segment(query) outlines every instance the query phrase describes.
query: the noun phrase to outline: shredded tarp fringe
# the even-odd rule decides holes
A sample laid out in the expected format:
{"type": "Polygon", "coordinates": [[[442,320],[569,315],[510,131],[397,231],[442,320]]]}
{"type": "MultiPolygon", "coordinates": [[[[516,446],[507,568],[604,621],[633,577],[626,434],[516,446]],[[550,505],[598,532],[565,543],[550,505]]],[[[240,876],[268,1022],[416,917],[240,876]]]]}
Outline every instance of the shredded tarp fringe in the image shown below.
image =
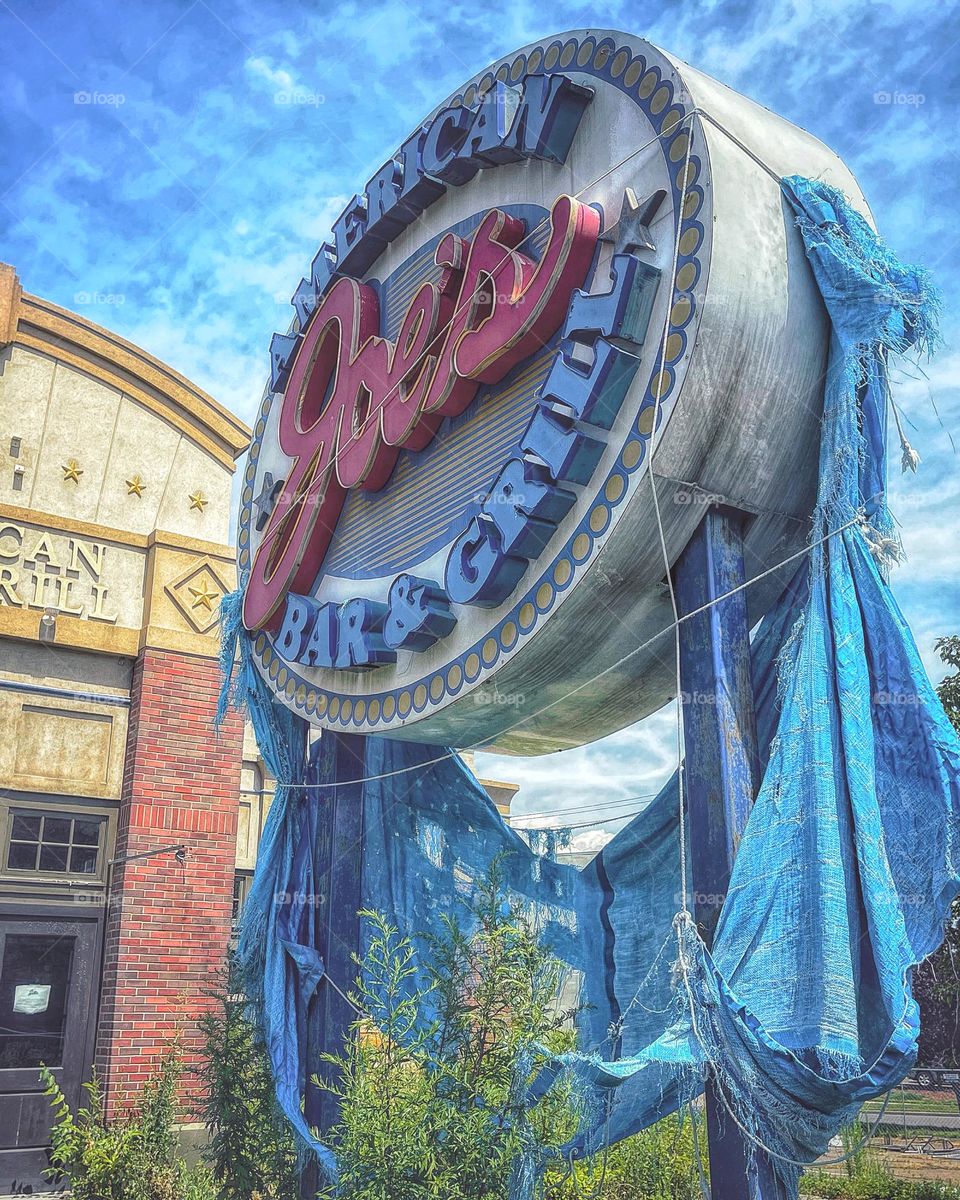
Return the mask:
{"type": "MultiPolygon", "coordinates": [[[[518,1063],[531,1105],[562,1069],[575,1075],[583,1117],[579,1133],[561,1156],[590,1154],[649,1125],[699,1096],[709,1075],[751,1149],[766,1149],[781,1197],[794,1197],[802,1164],[815,1160],[864,1102],[894,1087],[914,1062],[919,1025],[910,981],[914,967],[939,946],[952,899],[960,887],[960,746],[923,669],[915,644],[883,576],[898,546],[884,497],[889,355],[937,345],[937,298],[924,271],[902,265],[840,193],[823,183],[794,177],[782,182],[832,325],[810,552],[754,637],[750,651],[763,775],[709,953],[681,904],[677,777],[581,871],[538,853],[509,827],[463,762],[423,744],[369,737],[364,742],[362,902],[425,947],[448,915],[469,924],[469,895],[497,859],[511,898],[527,907],[566,970],[565,1007],[578,1006],[581,1053],[560,1055],[533,1077],[518,1063]]],[[[299,900],[320,887],[324,792],[296,785],[331,778],[322,750],[308,758],[303,724],[275,701],[255,666],[234,597],[222,609],[225,691],[247,704],[269,770],[283,783],[271,810],[242,924],[240,953],[276,1076],[278,1100],[300,1136],[333,1178],[336,1158],[310,1131],[312,1064],[319,1035],[312,998],[323,972],[315,912],[299,900]]],[[[549,1154],[528,1138],[510,1182],[511,1200],[535,1197],[549,1154]]],[[[417,959],[411,989],[426,983],[425,964],[417,959]]]]}
{"type": "MultiPolygon", "coordinates": [[[[329,1183],[337,1182],[336,1155],[320,1141],[305,1100],[313,1070],[309,1065],[305,1015],[323,974],[315,898],[323,886],[317,870],[317,811],[321,801],[298,785],[308,782],[307,724],[275,701],[253,662],[251,640],[241,624],[243,579],[239,588],[221,600],[221,685],[216,720],[219,727],[231,705],[248,715],[268,772],[278,781],[259,845],[256,871],[244,908],[235,957],[242,984],[271,1064],[279,1106],[289,1121],[302,1156],[315,1155],[329,1183]]],[[[318,780],[331,769],[322,752],[310,763],[310,780],[318,780]]]]}

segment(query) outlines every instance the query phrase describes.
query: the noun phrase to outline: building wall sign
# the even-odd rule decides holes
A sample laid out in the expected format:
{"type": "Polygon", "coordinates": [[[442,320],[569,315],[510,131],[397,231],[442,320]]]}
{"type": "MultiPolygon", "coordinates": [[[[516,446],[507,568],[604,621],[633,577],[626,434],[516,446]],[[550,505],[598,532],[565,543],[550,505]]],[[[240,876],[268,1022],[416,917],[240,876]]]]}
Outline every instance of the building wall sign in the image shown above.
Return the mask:
{"type": "MultiPolygon", "coordinates": [[[[651,710],[669,694],[671,673],[649,654],[608,679],[614,663],[669,617],[660,585],[665,570],[651,503],[649,460],[655,434],[663,473],[760,512],[775,497],[784,520],[802,518],[808,497],[783,491],[784,455],[810,453],[815,442],[817,377],[824,353],[822,316],[801,256],[790,266],[791,238],[776,183],[742,147],[758,142],[848,184],[849,176],[824,146],[634,37],[584,31],[533,44],[495,64],[431,112],[347,205],[292,298],[294,317],[270,346],[270,380],[255,431],[241,499],[239,565],[245,588],[243,614],[259,668],[281,700],[312,721],[337,728],[517,750],[545,750],[589,740],[651,710]],[[721,96],[732,128],[722,133],[701,119],[700,104],[721,96]],[[804,402],[785,426],[786,394],[756,398],[775,377],[804,402]],[[784,444],[764,433],[765,453],[746,445],[763,421],[781,422],[784,444]]],[[[695,505],[675,503],[664,518],[671,552],[678,552],[699,518],[695,505]]],[[[751,548],[762,563],[791,536],[783,521],[759,520],[751,548]]]]}
{"type": "Polygon", "coordinates": [[[51,609],[73,616],[111,623],[116,623],[117,614],[109,597],[109,572],[104,573],[110,548],[102,542],[23,526],[10,522],[0,522],[0,604],[22,608],[51,609]]]}

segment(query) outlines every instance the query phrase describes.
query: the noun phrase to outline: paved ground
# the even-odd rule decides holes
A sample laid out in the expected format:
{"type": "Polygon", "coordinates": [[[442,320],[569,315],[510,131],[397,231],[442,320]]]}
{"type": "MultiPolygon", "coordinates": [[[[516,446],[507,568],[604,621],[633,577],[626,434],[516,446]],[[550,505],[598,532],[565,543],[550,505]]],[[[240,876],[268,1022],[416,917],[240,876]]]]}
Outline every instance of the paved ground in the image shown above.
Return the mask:
{"type": "MultiPolygon", "coordinates": [[[[919,1110],[900,1110],[891,1101],[880,1123],[880,1128],[903,1127],[934,1129],[940,1131],[960,1131],[960,1111],[948,1112],[934,1112],[919,1110]]],[[[864,1114],[866,1120],[871,1122],[877,1118],[868,1112],[864,1114]]]]}

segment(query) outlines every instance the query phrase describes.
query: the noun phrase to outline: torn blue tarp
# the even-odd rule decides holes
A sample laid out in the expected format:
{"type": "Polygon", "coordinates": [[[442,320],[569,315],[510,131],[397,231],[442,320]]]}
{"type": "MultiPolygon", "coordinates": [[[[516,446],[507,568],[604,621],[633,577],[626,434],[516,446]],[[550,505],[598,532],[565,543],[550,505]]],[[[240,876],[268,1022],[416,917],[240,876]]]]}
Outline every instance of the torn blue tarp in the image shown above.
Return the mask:
{"type": "MultiPolygon", "coordinates": [[[[951,900],[960,886],[960,747],[920,663],[912,638],[877,564],[895,547],[883,499],[887,353],[928,346],[934,338],[935,305],[923,273],[902,266],[837,191],[819,182],[795,178],[783,182],[832,323],[820,456],[819,492],[808,557],[752,641],[753,673],[764,770],[710,954],[681,903],[680,810],[677,778],[581,872],[536,854],[507,826],[463,762],[428,745],[366,738],[363,906],[383,911],[403,934],[437,933],[443,916],[466,911],[465,898],[499,855],[511,894],[531,908],[582,1004],[580,1054],[565,1056],[593,1102],[575,1148],[589,1152],[649,1125],[700,1092],[709,1069],[749,1143],[767,1147],[785,1197],[794,1194],[799,1165],[815,1159],[864,1101],[898,1083],[914,1061],[919,1026],[910,973],[939,944],[951,900]]],[[[245,909],[240,950],[258,1007],[283,1109],[332,1174],[335,1156],[318,1142],[304,1113],[310,1070],[310,999],[322,973],[315,910],[276,897],[302,897],[319,888],[318,815],[325,805],[324,788],[281,787],[262,842],[254,887],[245,909]]],[[[224,609],[225,661],[231,666],[239,642],[239,692],[248,699],[268,766],[285,782],[330,778],[323,739],[308,765],[304,727],[279,706],[253,668],[235,604],[224,609]]]]}

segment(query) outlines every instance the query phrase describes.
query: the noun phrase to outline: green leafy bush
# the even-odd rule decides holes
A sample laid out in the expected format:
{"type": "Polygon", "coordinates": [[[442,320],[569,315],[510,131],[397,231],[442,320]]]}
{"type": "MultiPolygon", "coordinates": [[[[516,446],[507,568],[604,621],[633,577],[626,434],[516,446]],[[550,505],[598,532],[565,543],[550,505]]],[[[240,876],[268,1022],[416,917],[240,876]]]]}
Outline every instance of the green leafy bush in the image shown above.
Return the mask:
{"type": "Polygon", "coordinates": [[[204,1155],[217,1180],[220,1200],[299,1200],[299,1181],[294,1138],[278,1107],[266,1053],[246,1013],[248,1003],[239,992],[235,969],[230,967],[220,989],[211,994],[211,1006],[198,1022],[204,1039],[204,1056],[197,1071],[202,1087],[197,1110],[210,1132],[204,1155]]]}
{"type": "MultiPolygon", "coordinates": [[[[843,1164],[843,1173],[832,1174],[822,1170],[815,1170],[803,1175],[801,1190],[805,1194],[830,1200],[960,1200],[960,1187],[932,1181],[896,1180],[876,1152],[867,1147],[859,1150],[843,1164]]],[[[856,1140],[844,1137],[844,1145],[847,1153],[856,1140]]]]}
{"type": "Polygon", "coordinates": [[[173,1051],[163,1058],[156,1078],[146,1085],[137,1103],[115,1121],[106,1120],[102,1089],[96,1076],[85,1087],[87,1102],[75,1116],[51,1071],[41,1068],[44,1090],[54,1109],[48,1177],[67,1180],[73,1200],[217,1200],[211,1177],[205,1169],[191,1171],[177,1154],[177,1140],[174,1125],[176,1092],[182,1069],[173,1051]]]}
{"type": "MultiPolygon", "coordinates": [[[[599,1154],[591,1161],[577,1164],[575,1178],[567,1178],[567,1172],[551,1172],[548,1176],[544,1200],[578,1200],[588,1197],[592,1200],[701,1200],[702,1195],[691,1117],[679,1114],[665,1118],[655,1125],[599,1154]]],[[[705,1137],[702,1122],[698,1122],[699,1149],[705,1178],[707,1174],[705,1137]]]]}
{"type": "Polygon", "coordinates": [[[559,1146],[577,1129],[578,1107],[569,1082],[561,1077],[536,1104],[524,1101],[525,1089],[549,1053],[572,1046],[568,1015],[556,1007],[561,964],[542,946],[528,919],[504,899],[497,867],[479,890],[473,907],[474,931],[467,933],[450,918],[441,937],[430,939],[426,985],[414,985],[414,946],[376,913],[365,913],[372,935],[353,999],[359,1013],[344,1055],[325,1058],[324,1076],[312,1082],[337,1096],[342,1116],[330,1135],[341,1164],[340,1200],[505,1200],[530,1144],[559,1146]]]}

